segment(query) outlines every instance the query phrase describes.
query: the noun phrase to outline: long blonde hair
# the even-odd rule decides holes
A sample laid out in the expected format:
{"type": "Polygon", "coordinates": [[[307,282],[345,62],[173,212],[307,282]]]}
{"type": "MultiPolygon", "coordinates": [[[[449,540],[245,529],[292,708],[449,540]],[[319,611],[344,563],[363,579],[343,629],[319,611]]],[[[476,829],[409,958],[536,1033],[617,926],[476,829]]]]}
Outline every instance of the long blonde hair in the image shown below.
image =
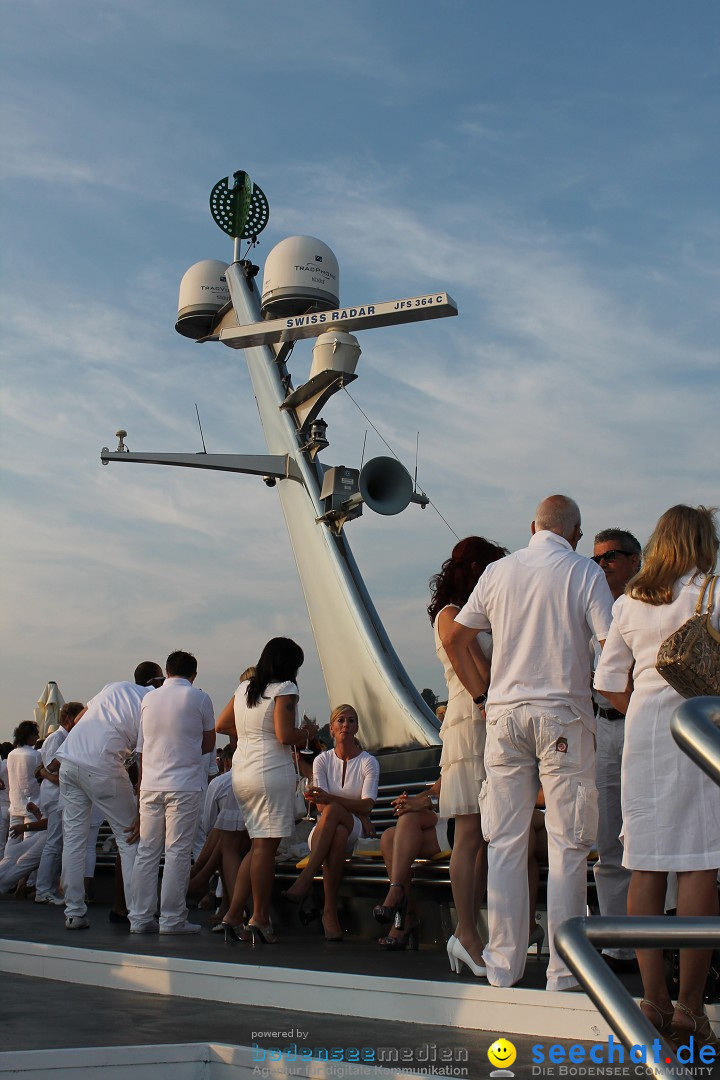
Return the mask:
{"type": "Polygon", "coordinates": [[[673,588],[678,579],[694,568],[708,575],[714,570],[720,545],[714,516],[717,509],[701,506],[695,508],[680,504],[670,508],[660,518],[644,550],[642,567],[626,587],[626,593],[633,598],[655,606],[671,603],[673,599],[673,588]]]}

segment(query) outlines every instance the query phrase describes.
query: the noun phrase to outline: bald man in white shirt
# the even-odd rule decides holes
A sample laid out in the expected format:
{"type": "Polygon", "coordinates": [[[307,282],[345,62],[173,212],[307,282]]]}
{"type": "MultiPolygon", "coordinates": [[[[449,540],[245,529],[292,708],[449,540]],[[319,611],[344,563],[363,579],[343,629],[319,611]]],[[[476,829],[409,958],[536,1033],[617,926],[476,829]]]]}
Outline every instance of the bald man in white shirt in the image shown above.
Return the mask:
{"type": "Polygon", "coordinates": [[[547,990],[573,989],[577,982],[554,948],[554,930],[564,920],[586,912],[587,855],[595,839],[598,813],[595,781],[594,718],[591,697],[591,638],[603,642],[610,627],[612,598],[601,569],[574,551],[582,536],[580,512],[575,501],[557,494],[542,501],[536,511],[529,546],[488,566],[454,624],[445,648],[456,671],[476,702],[484,703],[487,689],[470,657],[469,646],[480,629],[493,631],[492,669],[487,704],[486,780],[479,795],[483,829],[488,841],[488,896],[489,940],[483,955],[489,982],[497,987],[512,987],[523,975],[527,951],[529,916],[527,857],[530,824],[540,782],[545,795],[548,842],[548,923],[550,947],[547,990]]]}

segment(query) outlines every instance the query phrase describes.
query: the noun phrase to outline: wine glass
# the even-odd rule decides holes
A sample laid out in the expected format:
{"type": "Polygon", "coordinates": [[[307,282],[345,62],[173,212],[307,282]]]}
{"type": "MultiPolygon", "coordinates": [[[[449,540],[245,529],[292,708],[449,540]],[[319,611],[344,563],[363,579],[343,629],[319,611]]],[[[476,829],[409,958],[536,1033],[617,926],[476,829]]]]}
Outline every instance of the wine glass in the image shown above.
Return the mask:
{"type": "Polygon", "coordinates": [[[307,798],[307,794],[313,785],[312,779],[305,776],[302,780],[302,788],[303,794],[306,800],[306,816],[300,820],[310,821],[314,821],[314,818],[310,815],[311,803],[307,798]]]}
{"type": "Polygon", "coordinates": [[[306,757],[310,757],[314,756],[314,750],[309,746],[310,730],[309,724],[315,724],[315,717],[304,714],[303,717],[303,722],[306,729],[306,743],[304,747],[299,748],[299,753],[306,757]]]}

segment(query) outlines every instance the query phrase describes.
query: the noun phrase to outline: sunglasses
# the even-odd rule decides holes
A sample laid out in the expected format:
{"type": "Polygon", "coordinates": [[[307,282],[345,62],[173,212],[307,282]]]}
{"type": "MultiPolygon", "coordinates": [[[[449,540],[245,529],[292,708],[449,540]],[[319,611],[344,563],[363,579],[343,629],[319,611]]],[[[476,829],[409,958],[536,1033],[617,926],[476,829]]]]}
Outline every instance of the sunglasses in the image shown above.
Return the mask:
{"type": "Polygon", "coordinates": [[[603,561],[609,563],[613,563],[618,556],[622,555],[630,558],[632,553],[629,553],[620,549],[614,549],[607,552],[597,555],[592,556],[591,558],[593,562],[599,565],[603,561]]]}

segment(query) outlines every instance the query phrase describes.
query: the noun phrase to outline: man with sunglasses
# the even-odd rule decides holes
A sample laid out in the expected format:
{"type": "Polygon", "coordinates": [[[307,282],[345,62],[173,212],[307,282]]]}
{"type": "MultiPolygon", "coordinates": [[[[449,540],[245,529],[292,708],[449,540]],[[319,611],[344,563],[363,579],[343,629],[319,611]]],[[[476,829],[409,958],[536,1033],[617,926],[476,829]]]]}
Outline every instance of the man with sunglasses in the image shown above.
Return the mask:
{"type": "MultiPolygon", "coordinates": [[[[622,865],[623,845],[620,836],[622,825],[621,790],[621,767],[624,738],[624,715],[611,707],[609,702],[594,689],[593,697],[597,726],[596,782],[598,790],[599,819],[597,839],[598,860],[593,868],[600,914],[609,917],[627,915],[627,896],[630,874],[622,865]]],[[[603,530],[595,536],[592,560],[603,570],[614,601],[623,594],[626,584],[639,571],[641,560],[641,545],[629,531],[612,528],[603,530]]],[[[636,968],[634,950],[606,948],[602,954],[610,967],[618,973],[636,968]]],[[[596,644],[595,664],[601,652],[596,644]]]]}

